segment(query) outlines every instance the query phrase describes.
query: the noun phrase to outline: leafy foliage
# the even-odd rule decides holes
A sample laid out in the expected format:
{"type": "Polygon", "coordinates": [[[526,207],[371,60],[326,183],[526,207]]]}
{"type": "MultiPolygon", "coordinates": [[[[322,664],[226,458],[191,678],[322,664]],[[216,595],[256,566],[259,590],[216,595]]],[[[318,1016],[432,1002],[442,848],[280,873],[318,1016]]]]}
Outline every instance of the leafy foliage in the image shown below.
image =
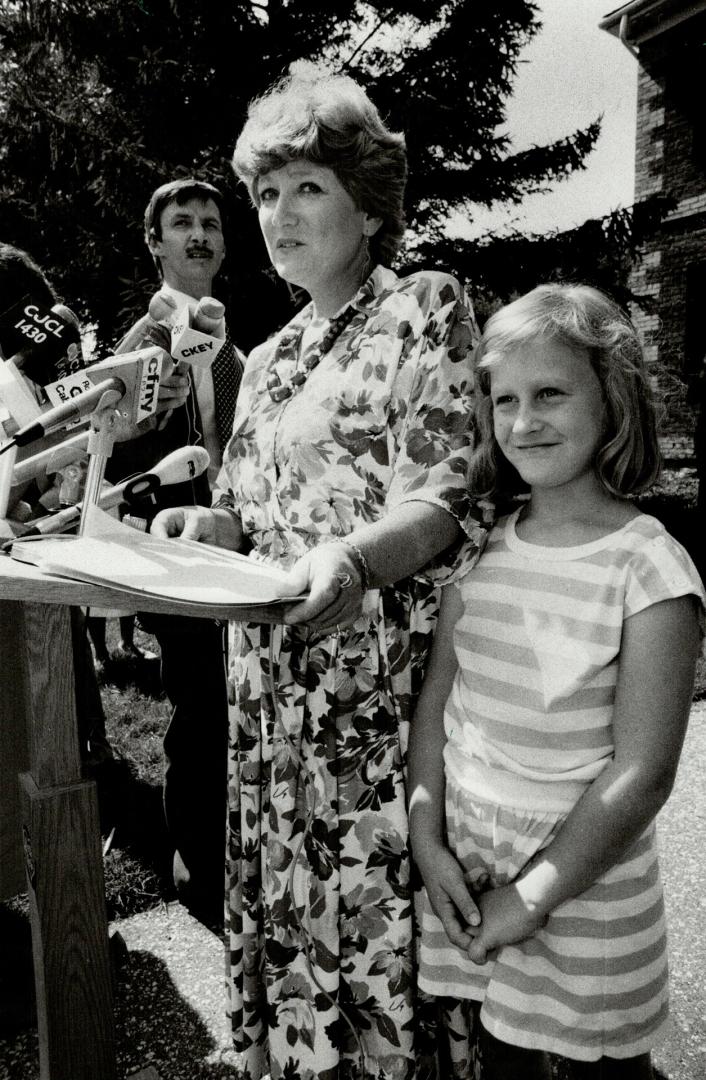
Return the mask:
{"type": "MultiPolygon", "coordinates": [[[[566,254],[558,241],[548,247],[534,239],[449,241],[445,228],[452,210],[472,218],[474,206],[517,201],[580,168],[599,134],[599,121],[552,144],[514,153],[502,126],[520,52],[539,26],[536,4],[523,0],[480,5],[470,0],[444,0],[431,10],[427,0],[203,0],[197,5],[180,0],[10,0],[0,10],[0,237],[28,248],[81,316],[94,322],[105,345],[143,308],[154,286],[154,271],[142,239],[142,212],[151,190],[168,179],[192,174],[222,186],[232,210],[228,227],[229,269],[220,292],[238,314],[239,338],[246,347],[265,337],[288,313],[288,292],[271,278],[255,215],[230,170],[229,159],[249,102],[298,59],[317,59],[334,70],[347,70],[366,87],[393,127],[406,133],[410,162],[408,209],[411,242],[405,266],[438,264],[504,298],[532,275],[532,264],[543,267],[566,254]]],[[[604,248],[611,238],[603,230],[585,241],[604,248]]]]}
{"type": "Polygon", "coordinates": [[[573,229],[540,236],[515,232],[501,236],[488,235],[465,243],[461,254],[458,240],[442,237],[414,263],[440,268],[452,266],[462,259],[466,277],[472,284],[472,295],[477,315],[481,323],[501,304],[529,290],[540,282],[563,281],[588,283],[610,294],[623,306],[636,302],[646,313],[654,310],[654,298],[648,295],[638,295],[630,288],[629,272],[639,259],[642,245],[651,236],[661,220],[668,203],[662,196],[654,196],[629,209],[618,210],[600,219],[590,219],[573,229]]]}

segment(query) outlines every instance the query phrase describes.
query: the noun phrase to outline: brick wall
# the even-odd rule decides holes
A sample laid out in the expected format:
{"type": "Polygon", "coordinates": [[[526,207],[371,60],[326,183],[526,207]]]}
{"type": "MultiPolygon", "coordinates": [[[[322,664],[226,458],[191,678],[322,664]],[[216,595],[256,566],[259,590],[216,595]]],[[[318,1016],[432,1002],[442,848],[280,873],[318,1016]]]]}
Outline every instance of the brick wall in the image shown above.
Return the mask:
{"type": "Polygon", "coordinates": [[[634,307],[632,314],[641,334],[649,361],[669,373],[662,381],[668,393],[670,428],[690,432],[695,421],[678,378],[670,377],[669,372],[686,374],[694,367],[698,354],[706,354],[706,291],[698,310],[687,304],[690,281],[698,264],[706,263],[706,107],[703,103],[702,61],[706,50],[699,43],[706,40],[706,18],[701,14],[678,27],[643,44],[640,49],[635,157],[635,201],[662,194],[673,203],[657,233],[644,248],[641,263],[633,272],[631,284],[635,293],[648,299],[650,311],[634,307]],[[700,321],[704,323],[703,344],[698,337],[700,321]]]}
{"type": "Polygon", "coordinates": [[[647,71],[643,66],[639,68],[638,79],[635,160],[635,200],[639,201],[651,195],[662,193],[664,188],[664,149],[663,138],[665,119],[664,77],[660,73],[658,68],[655,64],[653,71],[647,71]]]}

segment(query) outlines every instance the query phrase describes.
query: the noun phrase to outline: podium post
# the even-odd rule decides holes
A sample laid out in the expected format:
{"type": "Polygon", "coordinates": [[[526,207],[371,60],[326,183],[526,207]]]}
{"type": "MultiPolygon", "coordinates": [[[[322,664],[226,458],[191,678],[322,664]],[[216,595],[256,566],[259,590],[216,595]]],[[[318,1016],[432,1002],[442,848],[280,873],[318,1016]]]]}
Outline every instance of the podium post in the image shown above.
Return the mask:
{"type": "MultiPolygon", "coordinates": [[[[71,608],[64,603],[1,599],[8,594],[7,582],[0,570],[0,729],[3,749],[0,784],[0,898],[27,888],[29,898],[37,1008],[41,1080],[116,1080],[115,1041],[110,961],[100,834],[95,785],[82,779],[76,720],[71,608]],[[19,872],[24,862],[25,883],[19,872]]],[[[42,598],[42,586],[34,584],[27,594],[42,598]]]]}

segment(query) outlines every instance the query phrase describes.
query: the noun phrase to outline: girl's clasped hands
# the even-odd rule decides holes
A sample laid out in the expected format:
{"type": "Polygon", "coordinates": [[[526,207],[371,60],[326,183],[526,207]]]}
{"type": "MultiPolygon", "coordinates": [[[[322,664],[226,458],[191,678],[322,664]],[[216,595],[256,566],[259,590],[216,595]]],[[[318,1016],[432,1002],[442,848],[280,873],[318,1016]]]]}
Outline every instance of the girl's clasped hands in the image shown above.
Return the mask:
{"type": "Polygon", "coordinates": [[[481,965],[494,958],[493,953],[502,946],[516,943],[532,936],[546,921],[546,917],[523,896],[520,879],[494,888],[486,871],[480,870],[476,873],[466,874],[447,846],[441,843],[416,852],[416,861],[422,875],[432,909],[440,920],[450,941],[465,952],[473,963],[481,965]]]}

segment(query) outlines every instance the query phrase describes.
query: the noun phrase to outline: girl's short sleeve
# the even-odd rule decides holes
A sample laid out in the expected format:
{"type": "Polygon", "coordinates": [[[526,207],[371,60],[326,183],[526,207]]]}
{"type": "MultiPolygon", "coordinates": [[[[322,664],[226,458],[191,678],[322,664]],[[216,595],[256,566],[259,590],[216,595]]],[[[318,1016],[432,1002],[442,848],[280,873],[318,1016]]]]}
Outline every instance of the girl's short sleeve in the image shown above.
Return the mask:
{"type": "Polygon", "coordinates": [[[702,638],[706,632],[706,593],[698,571],[685,549],[665,530],[650,539],[636,551],[629,563],[625,590],[624,617],[628,617],[656,603],[688,595],[695,595],[699,611],[699,622],[702,638]]]}

